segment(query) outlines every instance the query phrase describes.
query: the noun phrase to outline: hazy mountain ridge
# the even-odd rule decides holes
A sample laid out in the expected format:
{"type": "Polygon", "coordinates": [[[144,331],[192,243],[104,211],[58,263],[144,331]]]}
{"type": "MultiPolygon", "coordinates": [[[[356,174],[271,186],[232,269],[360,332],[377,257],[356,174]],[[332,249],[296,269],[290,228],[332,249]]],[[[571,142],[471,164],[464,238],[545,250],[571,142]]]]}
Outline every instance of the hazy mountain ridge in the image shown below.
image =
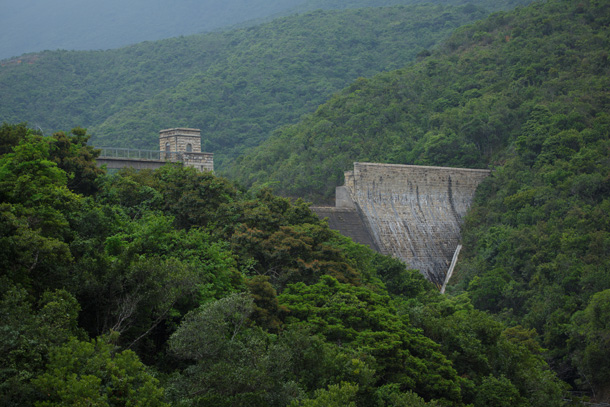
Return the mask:
{"type": "Polygon", "coordinates": [[[0,21],[1,27],[0,36],[3,40],[0,49],[0,59],[18,55],[28,52],[37,52],[50,49],[85,50],[110,49],[145,41],[150,41],[214,30],[251,20],[267,17],[281,11],[293,8],[305,0],[229,0],[221,1],[209,0],[205,1],[179,0],[175,1],[153,0],[138,0],[126,2],[115,0],[95,1],[91,0],[31,1],[11,1],[7,0],[0,21]]]}
{"type": "Polygon", "coordinates": [[[432,46],[458,26],[482,17],[485,12],[475,7],[452,8],[432,5],[336,11],[320,11],[277,19],[270,23],[244,29],[144,43],[117,50],[90,52],[47,52],[38,54],[32,64],[8,65],[0,69],[0,83],[6,94],[0,105],[0,119],[11,122],[27,121],[48,131],[81,125],[89,128],[97,145],[155,148],[158,129],[179,126],[197,127],[202,129],[207,149],[217,154],[218,162],[264,140],[272,130],[283,124],[296,121],[302,115],[312,111],[332,94],[360,76],[369,76],[383,70],[399,67],[413,60],[419,51],[432,46]]]}
{"type": "MultiPolygon", "coordinates": [[[[120,47],[144,41],[152,41],[184,35],[189,35],[243,25],[254,25],[279,16],[321,9],[336,9],[415,4],[424,1],[404,0],[353,0],[337,2],[310,0],[207,0],[203,1],[185,0],[134,0],[127,2],[116,0],[106,0],[102,2],[91,0],[4,0],[0,15],[0,60],[28,53],[46,50],[103,50],[120,47]]],[[[523,0],[511,0],[495,2],[487,0],[471,1],[492,11],[513,7],[517,3],[523,4],[523,0]]],[[[454,0],[437,3],[458,5],[468,3],[454,0]]]]}
{"type": "Polygon", "coordinates": [[[604,82],[603,29],[596,27],[594,32],[588,22],[571,32],[559,28],[557,19],[585,18],[580,14],[561,15],[553,3],[547,6],[555,14],[546,18],[530,14],[530,10],[538,10],[543,6],[536,4],[522,12],[527,18],[521,21],[516,16],[520,12],[494,14],[490,18],[460,29],[442,45],[441,49],[412,66],[366,79],[361,78],[334,96],[313,114],[305,117],[301,123],[281,129],[264,144],[241,158],[243,165],[236,163],[240,175],[234,175],[247,186],[257,182],[279,181],[278,190],[289,196],[331,197],[337,182],[341,182],[343,171],[350,169],[352,161],[374,161],[394,163],[483,167],[489,165],[494,154],[504,148],[518,136],[532,103],[541,102],[550,103],[549,97],[555,98],[553,106],[567,113],[576,107],[569,104],[574,99],[564,94],[569,89],[583,99],[595,99],[596,110],[604,103],[601,88],[604,82]],[[593,86],[592,93],[585,96],[582,90],[593,86]],[[578,60],[583,60],[588,63],[580,67],[578,60]]]}

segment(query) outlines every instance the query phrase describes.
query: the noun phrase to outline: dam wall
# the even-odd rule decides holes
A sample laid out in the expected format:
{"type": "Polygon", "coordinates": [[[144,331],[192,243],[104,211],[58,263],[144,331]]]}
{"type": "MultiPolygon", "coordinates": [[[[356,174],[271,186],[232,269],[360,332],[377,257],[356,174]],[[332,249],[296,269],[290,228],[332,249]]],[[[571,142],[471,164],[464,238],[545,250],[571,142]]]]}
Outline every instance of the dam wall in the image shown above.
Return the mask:
{"type": "Polygon", "coordinates": [[[345,185],[338,188],[336,208],[357,212],[363,220],[361,227],[366,228],[374,243],[370,246],[381,252],[401,259],[411,268],[418,269],[430,280],[440,286],[450,265],[454,253],[460,241],[460,228],[464,217],[472,202],[477,186],[490,174],[490,170],[367,163],[356,162],[353,171],[345,172],[345,185]]]}
{"type": "Polygon", "coordinates": [[[321,219],[327,218],[329,227],[334,230],[340,231],[343,235],[351,238],[354,242],[369,246],[373,250],[380,252],[380,249],[371,235],[370,230],[362,216],[355,208],[333,207],[310,207],[321,219]]]}

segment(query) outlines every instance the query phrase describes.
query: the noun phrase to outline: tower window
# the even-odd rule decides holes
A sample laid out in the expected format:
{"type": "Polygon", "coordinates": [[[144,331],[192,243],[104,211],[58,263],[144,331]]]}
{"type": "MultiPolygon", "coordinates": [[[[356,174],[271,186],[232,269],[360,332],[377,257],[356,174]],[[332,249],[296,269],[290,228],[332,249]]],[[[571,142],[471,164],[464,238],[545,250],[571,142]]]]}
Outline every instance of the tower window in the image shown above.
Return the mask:
{"type": "Polygon", "coordinates": [[[192,146],[190,143],[186,145],[186,152],[192,152],[192,146]]]}

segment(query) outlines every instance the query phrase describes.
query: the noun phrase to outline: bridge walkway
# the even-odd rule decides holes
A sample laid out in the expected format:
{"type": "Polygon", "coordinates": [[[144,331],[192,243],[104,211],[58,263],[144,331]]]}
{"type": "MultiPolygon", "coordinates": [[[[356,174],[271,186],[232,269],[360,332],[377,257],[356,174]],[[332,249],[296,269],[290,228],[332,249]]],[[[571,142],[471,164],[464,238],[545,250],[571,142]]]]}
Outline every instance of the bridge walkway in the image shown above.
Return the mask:
{"type": "Polygon", "coordinates": [[[174,163],[182,163],[188,166],[193,166],[200,170],[206,170],[213,171],[213,154],[209,153],[185,152],[171,152],[155,150],[136,149],[109,147],[96,147],[102,152],[96,160],[99,167],[104,165],[109,169],[118,169],[127,167],[131,167],[137,169],[157,169],[169,162],[174,163]]]}

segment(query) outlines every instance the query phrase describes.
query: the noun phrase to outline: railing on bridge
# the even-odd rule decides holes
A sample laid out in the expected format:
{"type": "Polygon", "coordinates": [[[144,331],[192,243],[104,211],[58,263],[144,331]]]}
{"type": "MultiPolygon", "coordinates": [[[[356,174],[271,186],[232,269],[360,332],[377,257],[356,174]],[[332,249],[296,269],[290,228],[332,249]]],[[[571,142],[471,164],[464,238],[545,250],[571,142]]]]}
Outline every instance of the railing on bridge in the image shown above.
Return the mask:
{"type": "Polygon", "coordinates": [[[174,162],[183,160],[183,152],[169,152],[154,150],[128,149],[129,148],[102,147],[97,147],[101,152],[99,158],[106,158],[125,159],[140,160],[163,161],[169,161],[174,162]]]}
{"type": "Polygon", "coordinates": [[[153,169],[158,168],[166,163],[182,163],[182,165],[189,167],[193,167],[200,171],[214,171],[213,158],[213,153],[191,152],[173,152],[153,150],[142,150],[125,148],[107,147],[96,147],[100,150],[100,155],[97,159],[98,166],[105,166],[109,169],[117,169],[127,167],[131,167],[137,169],[153,169]]]}

